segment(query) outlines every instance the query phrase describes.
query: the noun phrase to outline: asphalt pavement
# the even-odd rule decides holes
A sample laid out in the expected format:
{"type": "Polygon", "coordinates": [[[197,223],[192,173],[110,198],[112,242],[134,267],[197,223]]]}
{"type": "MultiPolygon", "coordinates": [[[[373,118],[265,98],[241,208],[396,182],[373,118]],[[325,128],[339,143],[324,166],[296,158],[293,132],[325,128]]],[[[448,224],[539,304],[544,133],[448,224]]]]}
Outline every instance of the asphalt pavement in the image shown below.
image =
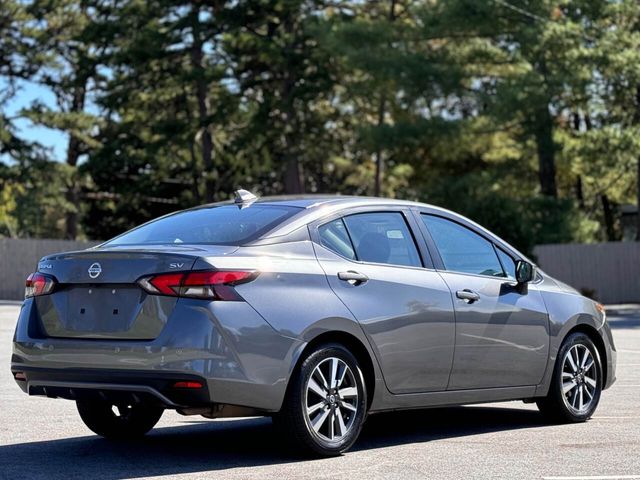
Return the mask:
{"type": "Polygon", "coordinates": [[[143,440],[113,443],[93,435],[79,419],[74,402],[27,396],[15,385],[9,370],[12,336],[19,305],[0,304],[0,479],[46,478],[119,479],[159,477],[230,479],[402,479],[468,479],[472,478],[539,479],[640,479],[640,306],[620,306],[610,309],[609,317],[618,350],[618,382],[603,394],[600,405],[593,418],[585,424],[565,425],[547,425],[534,407],[518,402],[383,414],[371,416],[353,450],[338,458],[303,461],[287,452],[268,418],[213,420],[182,416],[172,411],[166,412],[157,427],[143,440]]]}

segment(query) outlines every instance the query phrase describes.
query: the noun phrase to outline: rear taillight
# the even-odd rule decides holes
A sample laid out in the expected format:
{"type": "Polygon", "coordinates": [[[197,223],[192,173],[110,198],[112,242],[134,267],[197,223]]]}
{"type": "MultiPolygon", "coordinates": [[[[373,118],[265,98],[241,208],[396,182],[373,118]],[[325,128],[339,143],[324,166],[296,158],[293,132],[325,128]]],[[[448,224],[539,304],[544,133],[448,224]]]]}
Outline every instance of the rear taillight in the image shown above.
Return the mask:
{"type": "Polygon", "coordinates": [[[218,300],[242,300],[233,287],[239,284],[250,282],[258,276],[258,271],[233,270],[233,271],[218,270],[216,271],[200,271],[160,274],[140,279],[138,283],[145,291],[151,294],[205,299],[218,300]]]}
{"type": "Polygon", "coordinates": [[[53,291],[56,281],[53,277],[36,272],[31,274],[26,280],[25,291],[25,298],[27,298],[49,294],[53,291]]]}
{"type": "Polygon", "coordinates": [[[203,385],[201,382],[193,381],[178,381],[180,382],[175,382],[172,386],[172,388],[183,389],[199,389],[203,387],[203,385]]]}

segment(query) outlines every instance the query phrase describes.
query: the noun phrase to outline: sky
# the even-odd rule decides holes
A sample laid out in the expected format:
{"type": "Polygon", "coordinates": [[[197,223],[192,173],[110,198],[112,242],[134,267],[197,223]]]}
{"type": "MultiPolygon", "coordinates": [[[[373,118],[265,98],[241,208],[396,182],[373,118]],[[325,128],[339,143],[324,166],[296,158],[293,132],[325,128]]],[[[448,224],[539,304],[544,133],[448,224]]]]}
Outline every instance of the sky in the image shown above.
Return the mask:
{"type": "MultiPolygon", "coordinates": [[[[18,130],[18,135],[25,140],[34,141],[38,142],[50,151],[51,159],[59,161],[64,161],[67,139],[67,135],[56,130],[34,125],[28,119],[17,119],[14,123],[18,130]]],[[[55,105],[55,97],[49,90],[32,82],[22,81],[19,85],[19,91],[13,98],[8,101],[5,110],[6,114],[10,117],[14,117],[22,109],[27,107],[35,100],[39,100],[45,104],[54,107],[55,105]]],[[[0,89],[6,88],[6,81],[0,78],[0,89]]],[[[8,161],[8,159],[0,157],[0,160],[8,161]]]]}

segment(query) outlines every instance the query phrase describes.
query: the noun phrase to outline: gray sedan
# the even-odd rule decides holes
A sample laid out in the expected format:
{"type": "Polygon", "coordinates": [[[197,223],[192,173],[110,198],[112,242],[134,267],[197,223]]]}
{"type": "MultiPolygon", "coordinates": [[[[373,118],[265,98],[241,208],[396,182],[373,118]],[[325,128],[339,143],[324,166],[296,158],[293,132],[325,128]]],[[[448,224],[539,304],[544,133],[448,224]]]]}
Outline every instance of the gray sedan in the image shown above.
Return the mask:
{"type": "Polygon", "coordinates": [[[240,190],[235,200],[186,210],[149,222],[92,249],[46,256],[27,280],[25,300],[17,324],[10,367],[16,382],[27,394],[74,400],[85,425],[98,434],[115,440],[144,434],[156,424],[165,408],[209,418],[269,415],[298,449],[318,455],[337,455],[352,447],[368,414],[390,410],[513,400],[533,402],[554,422],[582,422],[593,416],[602,391],[615,381],[616,351],[603,307],[536,268],[524,255],[482,227],[450,211],[419,203],[375,198],[325,196],[259,198],[240,190]]]}

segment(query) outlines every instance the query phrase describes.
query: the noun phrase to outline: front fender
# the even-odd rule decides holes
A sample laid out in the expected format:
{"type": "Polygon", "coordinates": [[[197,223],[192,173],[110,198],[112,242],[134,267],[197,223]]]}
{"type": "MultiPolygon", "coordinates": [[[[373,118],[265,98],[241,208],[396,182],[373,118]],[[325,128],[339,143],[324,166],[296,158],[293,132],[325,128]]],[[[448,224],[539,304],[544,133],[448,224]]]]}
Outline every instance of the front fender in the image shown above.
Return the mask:
{"type": "Polygon", "coordinates": [[[608,388],[615,380],[615,371],[616,353],[610,328],[606,322],[606,318],[596,308],[595,302],[583,296],[554,291],[542,291],[543,298],[549,313],[550,346],[548,363],[542,381],[537,387],[535,396],[545,396],[549,390],[558,353],[564,340],[571,331],[581,326],[598,335],[601,344],[604,348],[604,356],[601,361],[606,380],[603,388],[608,388]]]}

